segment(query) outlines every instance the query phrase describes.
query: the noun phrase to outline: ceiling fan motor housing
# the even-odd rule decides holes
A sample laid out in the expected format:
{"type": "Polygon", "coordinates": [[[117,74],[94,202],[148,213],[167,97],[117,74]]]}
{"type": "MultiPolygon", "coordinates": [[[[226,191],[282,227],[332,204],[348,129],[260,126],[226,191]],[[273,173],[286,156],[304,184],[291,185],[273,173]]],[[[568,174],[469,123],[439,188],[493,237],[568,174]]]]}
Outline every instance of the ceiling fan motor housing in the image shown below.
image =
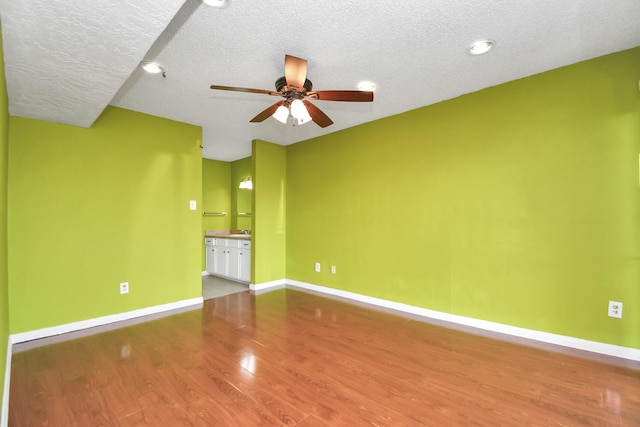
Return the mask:
{"type": "MultiPolygon", "coordinates": [[[[294,91],[290,90],[284,90],[287,86],[287,84],[285,76],[278,78],[275,83],[275,85],[276,91],[287,94],[291,92],[291,93],[295,93],[294,91]]],[[[304,90],[301,91],[301,93],[311,92],[312,88],[312,83],[309,79],[305,79],[304,86],[304,90]]]]}

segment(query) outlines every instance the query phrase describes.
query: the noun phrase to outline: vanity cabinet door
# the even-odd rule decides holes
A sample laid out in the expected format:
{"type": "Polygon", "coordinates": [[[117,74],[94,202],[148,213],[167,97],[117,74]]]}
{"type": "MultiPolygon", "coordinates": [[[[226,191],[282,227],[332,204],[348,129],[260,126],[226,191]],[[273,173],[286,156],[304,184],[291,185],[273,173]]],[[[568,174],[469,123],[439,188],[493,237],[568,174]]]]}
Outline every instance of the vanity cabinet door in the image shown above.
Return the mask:
{"type": "Polygon", "coordinates": [[[216,255],[217,247],[215,246],[206,246],[206,271],[211,274],[215,274],[217,269],[216,266],[216,255]]]}
{"type": "Polygon", "coordinates": [[[225,276],[227,275],[228,267],[228,258],[226,252],[227,248],[224,246],[215,246],[215,261],[213,274],[225,276]]]}
{"type": "Polygon", "coordinates": [[[238,279],[239,268],[238,261],[238,247],[226,247],[228,264],[227,277],[234,279],[238,279]]]}
{"type": "Polygon", "coordinates": [[[238,252],[238,258],[239,270],[238,279],[247,282],[251,281],[251,249],[240,249],[238,252]]]}

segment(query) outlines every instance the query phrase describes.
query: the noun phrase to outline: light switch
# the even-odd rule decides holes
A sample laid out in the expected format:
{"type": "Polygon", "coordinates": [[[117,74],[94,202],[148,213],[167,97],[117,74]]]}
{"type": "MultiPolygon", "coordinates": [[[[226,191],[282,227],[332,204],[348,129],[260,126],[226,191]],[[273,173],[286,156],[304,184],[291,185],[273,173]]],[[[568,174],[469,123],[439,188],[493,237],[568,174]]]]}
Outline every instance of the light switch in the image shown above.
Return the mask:
{"type": "Polygon", "coordinates": [[[197,208],[196,200],[190,200],[189,206],[190,208],[190,210],[196,210],[197,208]]]}

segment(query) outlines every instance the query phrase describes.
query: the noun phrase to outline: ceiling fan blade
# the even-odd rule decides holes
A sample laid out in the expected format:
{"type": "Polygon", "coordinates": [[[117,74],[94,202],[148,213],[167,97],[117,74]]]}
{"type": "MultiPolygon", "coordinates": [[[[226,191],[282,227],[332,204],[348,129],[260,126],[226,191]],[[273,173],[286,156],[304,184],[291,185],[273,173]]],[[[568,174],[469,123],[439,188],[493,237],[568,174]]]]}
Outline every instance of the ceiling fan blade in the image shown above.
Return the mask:
{"type": "Polygon", "coordinates": [[[280,96],[282,95],[278,92],[260,89],[245,88],[233,87],[229,86],[211,85],[210,88],[216,90],[221,90],[241,92],[273,95],[280,96]]]}
{"type": "Polygon", "coordinates": [[[307,73],[307,61],[290,55],[285,55],[285,77],[287,84],[293,91],[300,92],[304,89],[304,85],[307,73]]]}
{"type": "Polygon", "coordinates": [[[280,106],[285,104],[284,100],[276,103],[272,105],[260,113],[252,119],[249,121],[255,123],[264,121],[264,120],[273,115],[273,114],[277,109],[280,106]]]}
{"type": "Polygon", "coordinates": [[[307,109],[307,110],[313,121],[321,127],[324,128],[333,124],[333,121],[323,112],[317,107],[313,104],[306,100],[303,101],[303,102],[307,109]]]}
{"type": "Polygon", "coordinates": [[[307,93],[307,97],[311,99],[331,101],[362,102],[373,102],[373,92],[368,91],[346,90],[327,90],[325,91],[316,91],[307,93]]]}

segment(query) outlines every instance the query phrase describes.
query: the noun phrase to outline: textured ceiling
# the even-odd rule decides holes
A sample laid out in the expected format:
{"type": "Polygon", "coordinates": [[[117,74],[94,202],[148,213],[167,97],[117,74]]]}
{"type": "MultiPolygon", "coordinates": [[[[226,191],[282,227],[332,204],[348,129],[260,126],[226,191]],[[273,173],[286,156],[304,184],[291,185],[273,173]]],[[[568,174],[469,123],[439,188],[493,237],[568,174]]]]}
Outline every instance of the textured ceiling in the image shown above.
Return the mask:
{"type": "Polygon", "coordinates": [[[10,114],[89,127],[108,104],[197,125],[203,128],[203,157],[232,161],[251,155],[251,139],[261,139],[281,144],[290,144],[555,68],[640,45],[640,1],[636,0],[526,0],[410,0],[390,2],[366,0],[336,1],[232,0],[227,9],[210,8],[195,0],[176,1],[166,0],[113,1],[26,1],[2,0],[1,10],[10,114]],[[335,123],[324,130],[312,123],[296,127],[283,125],[271,118],[257,124],[248,121],[279,98],[263,95],[209,90],[211,84],[273,90],[275,80],[282,75],[285,53],[308,59],[308,76],[316,90],[353,90],[362,79],[376,83],[375,101],[369,104],[314,101],[335,123]],[[472,57],[464,51],[471,42],[484,37],[496,41],[496,48],[485,56],[472,57]],[[166,76],[145,74],[136,65],[143,60],[156,60],[166,69],[166,76]]]}
{"type": "Polygon", "coordinates": [[[140,60],[184,3],[184,0],[87,1],[81,0],[52,1],[48,0],[32,0],[26,1],[2,0],[0,7],[6,75],[10,114],[19,116],[89,127],[101,113],[138,64],[140,60]]]}

